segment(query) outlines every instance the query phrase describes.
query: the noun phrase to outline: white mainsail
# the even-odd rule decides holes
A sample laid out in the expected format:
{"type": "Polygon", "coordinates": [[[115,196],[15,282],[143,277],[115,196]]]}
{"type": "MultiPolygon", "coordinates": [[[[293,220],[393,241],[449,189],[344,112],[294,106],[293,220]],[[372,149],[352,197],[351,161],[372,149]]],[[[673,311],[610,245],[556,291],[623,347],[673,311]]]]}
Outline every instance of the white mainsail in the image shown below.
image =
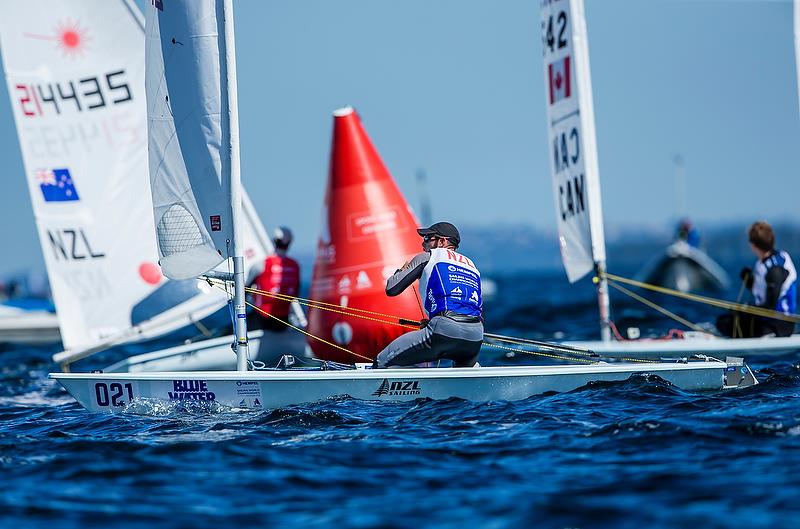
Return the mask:
{"type": "Polygon", "coordinates": [[[604,340],[610,339],[609,320],[609,306],[607,284],[602,274],[605,270],[605,247],[591,80],[588,51],[588,38],[583,4],[583,0],[541,0],[540,9],[544,63],[544,73],[551,168],[560,248],[565,269],[570,282],[575,282],[593,270],[599,270],[598,296],[602,336],[604,340]]]}
{"type": "MultiPolygon", "coordinates": [[[[196,322],[225,306],[228,296],[195,281],[176,282],[165,280],[159,271],[146,159],[146,110],[144,94],[144,20],[135,5],[124,0],[97,2],[90,0],[29,0],[24,11],[11,1],[0,2],[4,15],[0,19],[0,39],[5,72],[38,230],[67,353],[59,353],[59,361],[71,361],[95,351],[129,341],[155,338],[196,322]]],[[[245,194],[246,214],[243,224],[244,252],[249,266],[262,261],[273,248],[245,194]]]]}
{"type": "Polygon", "coordinates": [[[147,192],[143,82],[143,63],[136,51],[142,46],[142,18],[134,6],[122,1],[92,2],[67,2],[32,0],[23,5],[6,0],[1,6],[0,33],[7,84],[14,114],[34,213],[65,346],[72,347],[88,344],[131,325],[131,307],[162,283],[151,233],[152,223],[148,218],[150,202],[139,198],[147,192]]]}
{"type": "Polygon", "coordinates": [[[582,0],[550,0],[541,2],[542,39],[544,55],[544,72],[550,153],[550,161],[560,246],[563,262],[569,281],[574,282],[593,270],[596,263],[605,261],[605,252],[591,82],[589,64],[587,34],[582,0]]]}
{"type": "Polygon", "coordinates": [[[233,229],[229,174],[223,167],[226,157],[219,154],[226,142],[222,111],[227,105],[227,93],[221,70],[220,45],[222,17],[221,7],[212,1],[157,3],[147,11],[146,62],[146,84],[151,186],[161,268],[167,277],[185,279],[205,273],[232,255],[233,229]]]}

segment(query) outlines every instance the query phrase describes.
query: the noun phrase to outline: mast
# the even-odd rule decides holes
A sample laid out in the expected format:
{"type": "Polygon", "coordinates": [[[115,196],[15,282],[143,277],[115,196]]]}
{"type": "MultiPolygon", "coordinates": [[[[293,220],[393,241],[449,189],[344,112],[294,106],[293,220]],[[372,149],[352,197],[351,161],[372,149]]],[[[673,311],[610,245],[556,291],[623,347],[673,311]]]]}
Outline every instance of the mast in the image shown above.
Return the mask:
{"type": "Polygon", "coordinates": [[[585,162],[586,182],[588,188],[589,212],[592,253],[597,281],[597,290],[601,339],[606,342],[611,341],[610,322],[610,304],[606,271],[606,253],[597,149],[594,111],[588,43],[588,34],[583,0],[570,0],[573,16],[572,42],[575,58],[576,80],[581,116],[585,162]]]}
{"type": "Polygon", "coordinates": [[[232,213],[233,235],[231,251],[234,273],[234,331],[236,342],[237,371],[247,371],[249,354],[247,331],[245,297],[245,280],[244,259],[240,252],[242,248],[240,222],[242,206],[241,189],[238,110],[233,10],[232,0],[223,0],[224,39],[225,53],[221,56],[226,82],[226,92],[227,112],[223,114],[223,119],[227,120],[227,126],[222,129],[227,130],[228,140],[225,151],[228,164],[232,213]]]}

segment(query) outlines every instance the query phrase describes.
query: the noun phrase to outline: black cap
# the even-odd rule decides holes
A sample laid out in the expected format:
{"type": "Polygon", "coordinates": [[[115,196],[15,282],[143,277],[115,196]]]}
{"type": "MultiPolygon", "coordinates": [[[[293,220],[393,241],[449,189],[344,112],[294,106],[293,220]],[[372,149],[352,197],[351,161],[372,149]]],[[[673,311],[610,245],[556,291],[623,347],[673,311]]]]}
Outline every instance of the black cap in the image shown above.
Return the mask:
{"type": "Polygon", "coordinates": [[[446,222],[438,222],[427,228],[421,228],[417,229],[417,233],[421,236],[424,236],[433,234],[448,238],[456,247],[460,245],[460,235],[458,229],[453,224],[446,222]]]}

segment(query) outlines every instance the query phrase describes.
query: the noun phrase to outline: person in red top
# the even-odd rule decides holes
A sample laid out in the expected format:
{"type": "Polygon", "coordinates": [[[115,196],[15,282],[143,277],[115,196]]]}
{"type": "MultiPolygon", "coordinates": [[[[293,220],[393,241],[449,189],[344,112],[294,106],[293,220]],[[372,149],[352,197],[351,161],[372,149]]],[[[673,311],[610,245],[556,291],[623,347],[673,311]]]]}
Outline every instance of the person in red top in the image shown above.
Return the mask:
{"type": "MultiPolygon", "coordinates": [[[[265,258],[263,271],[258,275],[253,283],[258,290],[290,296],[297,296],[299,291],[300,273],[298,262],[286,255],[293,238],[289,228],[282,226],[274,230],[273,241],[276,253],[265,258]]],[[[290,310],[290,301],[285,300],[262,294],[254,294],[253,299],[253,304],[260,309],[274,317],[267,316],[256,310],[251,311],[248,316],[248,327],[252,329],[262,329],[276,331],[284,331],[287,327],[288,318],[290,310]]]]}

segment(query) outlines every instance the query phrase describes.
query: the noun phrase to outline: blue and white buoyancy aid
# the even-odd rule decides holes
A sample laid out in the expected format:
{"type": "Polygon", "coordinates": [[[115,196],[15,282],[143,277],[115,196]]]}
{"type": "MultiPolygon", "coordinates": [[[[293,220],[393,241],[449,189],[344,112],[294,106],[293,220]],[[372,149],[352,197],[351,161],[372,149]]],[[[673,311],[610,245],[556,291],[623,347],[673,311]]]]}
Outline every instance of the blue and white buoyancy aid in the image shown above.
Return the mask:
{"type": "Polygon", "coordinates": [[[429,319],[442,311],[449,310],[465,315],[474,316],[481,316],[482,302],[480,272],[470,259],[452,250],[441,248],[431,249],[431,257],[422,272],[420,279],[420,292],[424,299],[424,307],[429,319]]]}
{"type": "Polygon", "coordinates": [[[752,291],[757,305],[761,305],[765,302],[767,289],[766,280],[767,271],[776,266],[784,268],[788,273],[788,275],[781,286],[779,297],[775,307],[769,307],[779,312],[787,314],[792,314],[796,313],[797,303],[797,273],[793,263],[787,252],[780,250],[764,260],[758,260],[754,266],[752,291]]]}

